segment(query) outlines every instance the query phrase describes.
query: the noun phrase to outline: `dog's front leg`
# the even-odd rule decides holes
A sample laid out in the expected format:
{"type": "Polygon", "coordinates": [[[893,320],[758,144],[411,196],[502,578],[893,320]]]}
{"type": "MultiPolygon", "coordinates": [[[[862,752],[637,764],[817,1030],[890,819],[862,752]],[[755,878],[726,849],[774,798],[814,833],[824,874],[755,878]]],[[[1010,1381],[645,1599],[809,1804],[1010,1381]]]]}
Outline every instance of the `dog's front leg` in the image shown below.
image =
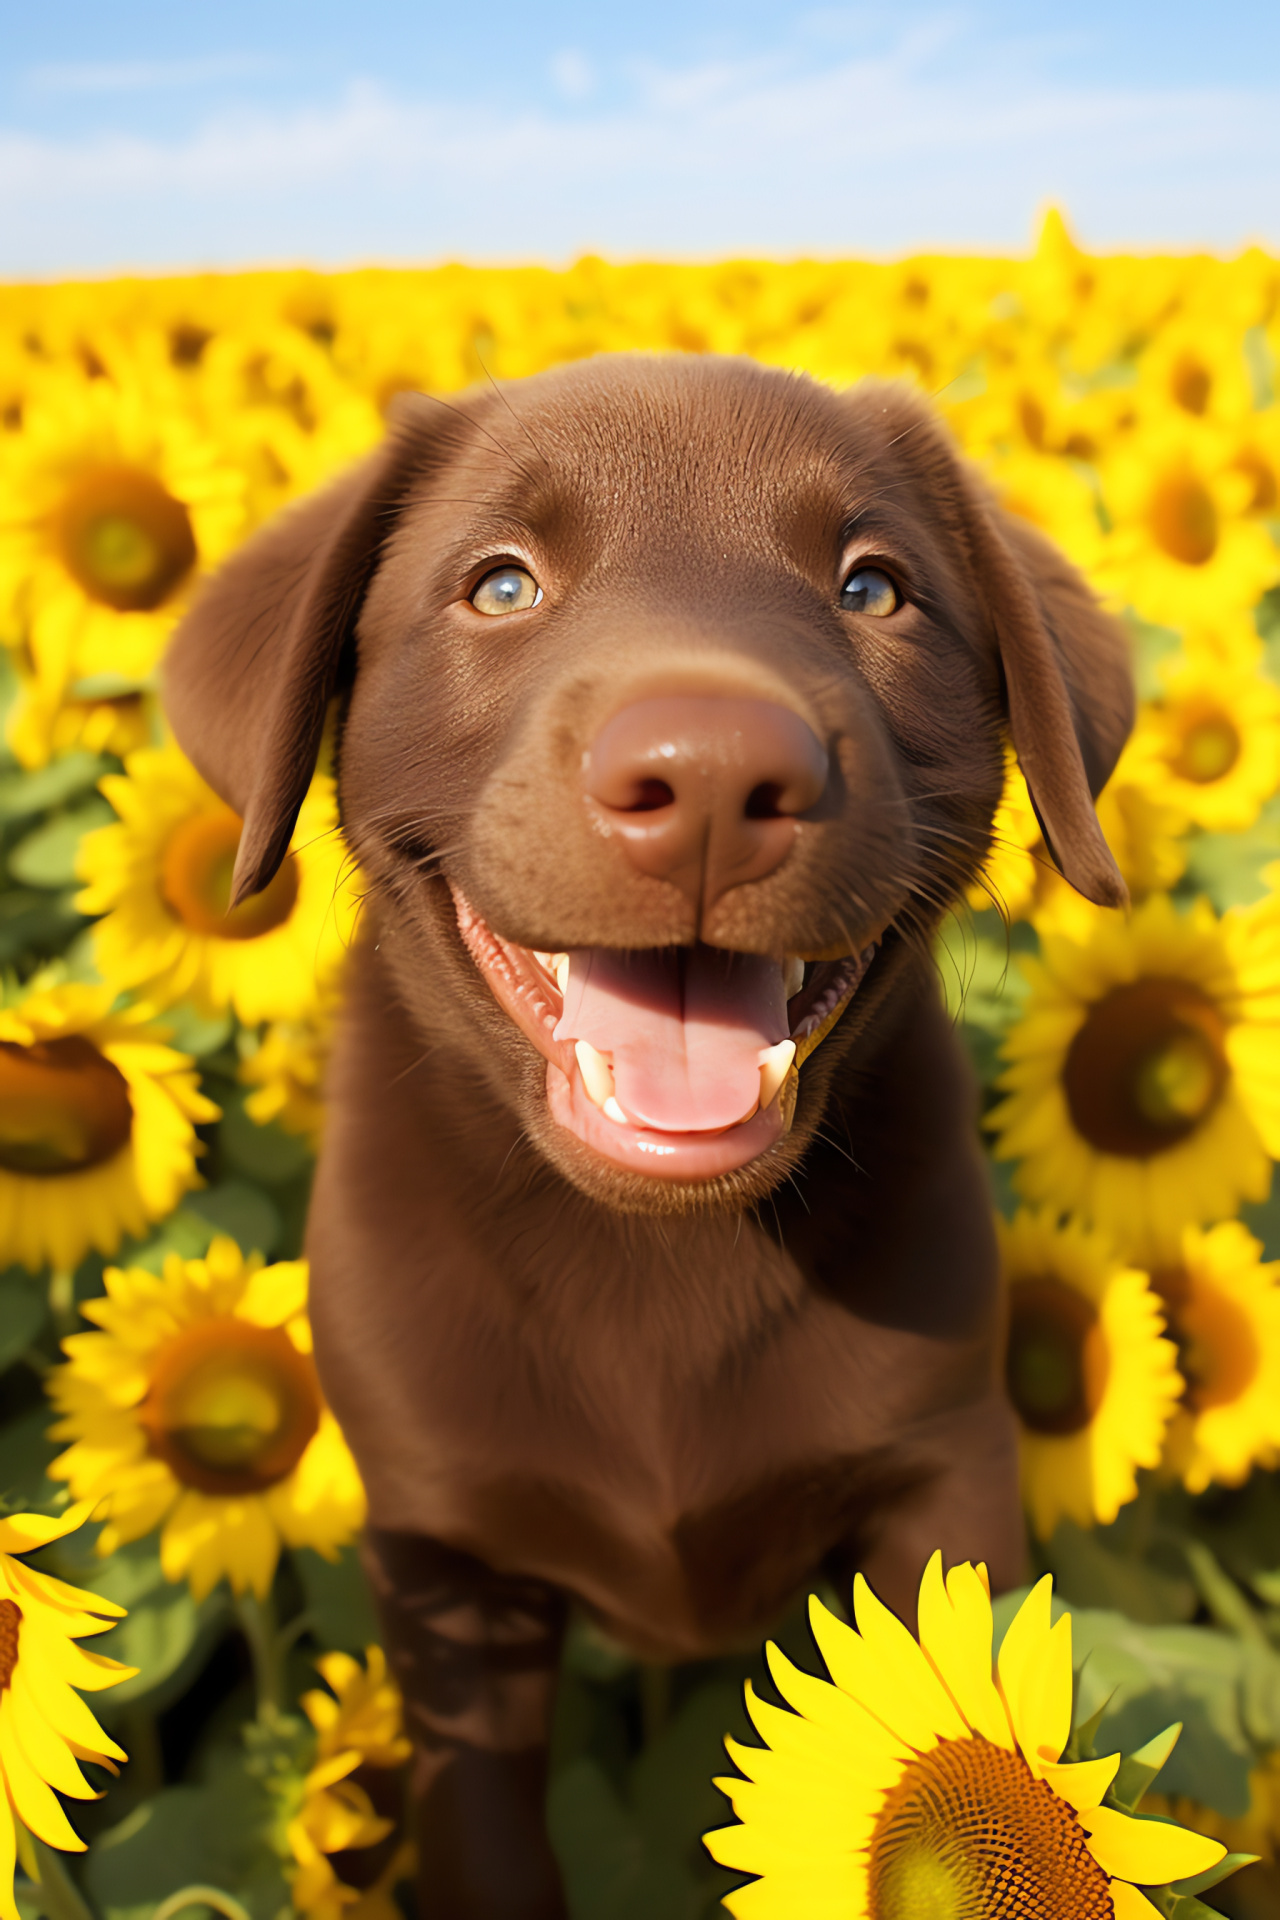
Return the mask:
{"type": "Polygon", "coordinates": [[[419,1850],[418,1920],[565,1920],[564,1894],[544,1826],[547,1750],[566,1604],[560,1592],[538,1581],[503,1577],[479,1560],[423,1535],[368,1530],[363,1553],[381,1616],[388,1656],[403,1692],[407,1726],[414,1743],[413,1799],[419,1850]]]}

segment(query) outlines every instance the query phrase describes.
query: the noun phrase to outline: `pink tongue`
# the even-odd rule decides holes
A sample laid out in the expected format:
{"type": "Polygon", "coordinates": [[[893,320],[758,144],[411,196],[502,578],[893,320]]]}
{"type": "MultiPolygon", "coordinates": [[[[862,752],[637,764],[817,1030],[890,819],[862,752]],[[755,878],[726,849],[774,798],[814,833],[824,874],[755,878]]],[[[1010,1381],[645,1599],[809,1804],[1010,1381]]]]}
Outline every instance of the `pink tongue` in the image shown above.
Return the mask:
{"type": "Polygon", "coordinates": [[[710,1132],[734,1125],[752,1113],[758,1103],[760,1052],[786,1038],[789,1032],[781,969],[775,959],[700,946],[627,952],[609,949],[573,950],[562,1015],[554,1038],[588,1042],[612,1060],[617,1100],[632,1123],[667,1132],[710,1132]]]}

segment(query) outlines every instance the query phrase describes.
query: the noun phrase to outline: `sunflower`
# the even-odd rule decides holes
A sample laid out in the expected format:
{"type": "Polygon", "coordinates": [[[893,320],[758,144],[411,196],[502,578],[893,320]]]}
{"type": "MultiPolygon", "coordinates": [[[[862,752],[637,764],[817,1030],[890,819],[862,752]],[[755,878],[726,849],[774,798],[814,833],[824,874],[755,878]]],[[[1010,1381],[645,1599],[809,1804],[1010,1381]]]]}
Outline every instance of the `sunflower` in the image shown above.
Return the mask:
{"type": "Polygon", "coordinates": [[[1103,1802],[1120,1765],[1120,1755],[1075,1763],[1061,1760],[1072,1728],[1071,1616],[1051,1625],[1051,1582],[1047,1576],[1031,1591],[1009,1628],[992,1672],[993,1621],[985,1569],[962,1563],[943,1579],[940,1554],[933,1555],[921,1583],[919,1644],[858,1576],[854,1589],[856,1632],[811,1598],[809,1623],[831,1680],[803,1673],[772,1645],[767,1649],[770,1673],[791,1712],[764,1701],[748,1685],[748,1709],[765,1746],[725,1743],[743,1777],[718,1780],[740,1823],[707,1834],[705,1844],[719,1863],[760,1877],[727,1896],[724,1904],[741,1920],[907,1920],[944,1915],[950,1920],[1149,1920],[1156,1910],[1139,1890],[1206,1871],[1225,1858],[1222,1844],[1173,1826],[1143,1820],[1103,1802]]]}
{"type": "Polygon", "coordinates": [[[401,1698],[380,1647],[369,1647],[365,1666],[342,1652],[325,1655],[315,1663],[332,1692],[316,1689],[302,1696],[301,1704],[317,1733],[315,1761],[304,1782],[303,1801],[286,1832],[298,1868],[291,1887],[295,1909],[313,1920],[335,1920],[346,1909],[359,1908],[361,1916],[371,1915],[375,1890],[386,1899],[396,1880],[405,1876],[411,1865],[406,1849],[395,1845],[396,1820],[374,1805],[398,1806],[400,1782],[386,1775],[403,1767],[413,1749],[404,1734],[401,1698]],[[344,1882],[335,1869],[333,1856],[357,1855],[337,1862],[362,1881],[360,1888],[344,1882]]]}
{"type": "Polygon", "coordinates": [[[334,783],[327,774],[317,774],[300,811],[289,851],[275,876],[261,892],[228,910],[231,880],[242,827],[241,818],[214,794],[176,746],[170,745],[130,754],[124,775],[110,775],[100,783],[120,819],[85,836],[78,855],[78,873],[88,884],[76,900],[81,912],[104,915],[93,934],[99,972],[116,988],[143,992],[153,1005],[165,1007],[187,999],[208,1015],[231,1006],[244,1023],[307,1017],[338,969],[350,943],[357,906],[354,876],[338,824],[334,783]]]}
{"type": "Polygon", "coordinates": [[[128,1757],[102,1729],[75,1690],[98,1691],[130,1678],[137,1670],[76,1645],[79,1639],[105,1631],[124,1615],[124,1608],[29,1567],[21,1557],[76,1530],[89,1515],[83,1503],[55,1518],[21,1512],[0,1520],[0,1920],[19,1920],[13,1890],[18,1823],[55,1849],[85,1851],[56,1796],[87,1800],[98,1797],[76,1763],[88,1761],[111,1768],[128,1757]]]}
{"type": "Polygon", "coordinates": [[[78,369],[46,373],[24,407],[22,431],[5,450],[5,495],[13,503],[0,518],[0,607],[5,628],[24,642],[35,679],[58,694],[80,676],[113,671],[141,680],[153,669],[194,579],[230,551],[245,530],[243,477],[175,383],[157,379],[151,366],[120,361],[89,379],[78,369]]]}
{"type": "Polygon", "coordinates": [[[1021,962],[1030,990],[1021,1019],[1004,1043],[1003,1099],[990,1114],[997,1159],[1018,1159],[1014,1185],[1026,1199],[1078,1214],[1143,1262],[1169,1256],[1184,1226],[1230,1216],[1242,1199],[1261,1200],[1270,1188],[1270,1157],[1280,1149],[1280,904],[1273,893],[1253,907],[1233,910],[1219,920],[1204,900],[1180,915],[1165,895],[1153,895],[1128,917],[1096,909],[1073,913],[1070,932],[1041,916],[1041,957],[1021,962]]]}
{"type": "Polygon", "coordinates": [[[1103,491],[1112,528],[1095,575],[1098,583],[1150,621],[1180,629],[1190,621],[1206,621],[1251,608],[1280,575],[1280,554],[1264,522],[1248,513],[1254,488],[1241,464],[1242,446],[1235,435],[1189,421],[1183,427],[1160,415],[1156,423],[1120,443],[1102,466],[1103,491]]]}
{"type": "Polygon", "coordinates": [[[1152,1281],[1161,1297],[1179,1353],[1179,1366],[1186,1383],[1183,1402],[1168,1433],[1165,1459],[1192,1493],[1202,1493],[1212,1481],[1239,1486],[1256,1463],[1271,1464],[1280,1445],[1280,1262],[1263,1262],[1261,1245],[1236,1220],[1204,1232],[1190,1227],[1183,1232],[1180,1260],[1153,1272],[1152,1281]]]}
{"type": "Polygon", "coordinates": [[[363,1494],[354,1464],[317,1383],[306,1311],[307,1269],[304,1261],[264,1266],[259,1255],[245,1260],[232,1240],[218,1237],[203,1260],[168,1256],[161,1277],[138,1269],[106,1271],[105,1296],[85,1303],[80,1310],[103,1331],[70,1336],[64,1343],[69,1363],[50,1371],[46,1383],[60,1417],[51,1435],[72,1443],[49,1468],[106,1521],[97,1546],[103,1555],[162,1524],[161,1563],[167,1579],[186,1578],[199,1599],[225,1574],[236,1592],[268,1593],[282,1543],[334,1558],[363,1520],[363,1494]]]}
{"type": "Polygon", "coordinates": [[[201,1150],[194,1124],[218,1119],[220,1110],[200,1093],[191,1059],[165,1045],[165,1032],[147,1024],[143,1011],[112,1012],[114,989],[75,983],[56,984],[45,974],[0,1010],[0,1262],[73,1269],[90,1248],[109,1256],[125,1235],[138,1236],[173,1210],[183,1193],[201,1184],[194,1163],[201,1150]]]}
{"type": "MultiPolygon", "coordinates": [[[[52,758],[76,748],[121,758],[151,743],[156,734],[155,702],[148,688],[128,686],[121,690],[95,691],[95,681],[83,681],[66,690],[43,683],[36,677],[19,673],[19,687],[5,726],[6,741],[21,766],[29,770],[44,766],[52,758]]],[[[97,681],[107,686],[118,676],[97,676],[97,681]]]]}
{"type": "Polygon", "coordinates": [[[323,1081],[332,1042],[333,1011],[321,1006],[311,1018],[293,1021],[278,1021],[268,1025],[255,1052],[248,1055],[239,1065],[239,1080],[254,1089],[245,1100],[245,1111],[257,1125],[277,1124],[287,1132],[305,1138],[318,1150],[324,1117],[323,1081]]]}
{"type": "Polygon", "coordinates": [[[1165,670],[1160,697],[1140,710],[1135,746],[1149,745],[1148,763],[1153,774],[1147,791],[1205,829],[1220,833],[1242,831],[1253,825],[1261,807],[1280,787],[1280,689],[1262,676],[1248,656],[1233,659],[1202,645],[1165,670]]]}
{"type": "Polygon", "coordinates": [[[1022,1495],[1036,1533],[1047,1540],[1064,1515],[1082,1526],[1111,1522],[1137,1491],[1136,1468],[1159,1465],[1162,1441],[1183,1386],[1176,1368],[1176,1347],[1162,1335],[1160,1303],[1144,1274],[1119,1262],[1101,1237],[1072,1222],[1059,1227],[1051,1214],[1022,1210],[1011,1223],[997,1222],[1008,1308],[1006,1387],[1019,1422],[1022,1495]]]}

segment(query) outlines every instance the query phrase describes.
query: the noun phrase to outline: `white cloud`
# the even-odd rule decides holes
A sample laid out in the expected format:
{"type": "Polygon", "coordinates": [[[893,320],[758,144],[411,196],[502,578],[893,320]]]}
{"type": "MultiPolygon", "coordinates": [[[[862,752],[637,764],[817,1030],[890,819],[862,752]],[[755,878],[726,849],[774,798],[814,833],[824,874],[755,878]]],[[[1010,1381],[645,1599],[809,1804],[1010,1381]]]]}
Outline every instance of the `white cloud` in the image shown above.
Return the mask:
{"type": "Polygon", "coordinates": [[[549,64],[550,73],[558,90],[567,100],[585,100],[595,89],[596,81],[594,68],[580,49],[566,47],[554,55],[549,64]]]}
{"type": "Polygon", "coordinates": [[[955,25],[942,18],[876,56],[841,50],[816,67],[799,47],[774,58],[636,73],[624,104],[561,117],[551,91],[516,110],[401,100],[371,82],[357,82],[335,103],[275,113],[244,110],[212,116],[185,137],[164,141],[120,133],[63,141],[0,132],[0,210],[7,235],[0,270],[10,273],[277,258],[564,258],[586,248],[618,255],[902,251],[919,246],[1023,246],[1038,202],[1061,200],[1091,244],[1236,246],[1252,234],[1280,241],[1280,86],[1161,89],[1053,84],[1014,55],[967,58],[955,25]]]}

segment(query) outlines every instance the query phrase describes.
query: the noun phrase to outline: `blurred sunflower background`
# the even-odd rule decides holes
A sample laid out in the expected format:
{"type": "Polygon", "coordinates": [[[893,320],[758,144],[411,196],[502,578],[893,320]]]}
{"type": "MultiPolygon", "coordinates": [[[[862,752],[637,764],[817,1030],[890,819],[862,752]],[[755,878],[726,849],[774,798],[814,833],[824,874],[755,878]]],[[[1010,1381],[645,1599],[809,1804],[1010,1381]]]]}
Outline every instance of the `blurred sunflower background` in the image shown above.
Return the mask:
{"type": "MultiPolygon", "coordinates": [[[[1022,1428],[1022,1475],[1034,1564],[1072,1614],[1072,1638],[1053,1641],[1058,1703],[1001,1707],[976,1649],[993,1616],[971,1571],[932,1595],[931,1659],[951,1690],[920,1737],[995,1772],[1049,1812],[1098,1913],[1140,1914],[1144,1867],[1098,1772],[1070,1799],[1072,1771],[1183,1725],[1153,1804],[1218,1845],[1165,1849],[1186,1870],[1229,1847],[1261,1860],[1204,1893],[1204,1912],[1280,1914],[1280,1189],[1280,495],[1280,260],[1086,255],[1052,212],[1029,256],[675,266],[267,272],[8,287],[0,323],[0,1494],[28,1516],[13,1537],[64,1637],[13,1641],[29,1751],[12,1764],[18,1912],[58,1920],[148,1920],[180,1894],[239,1920],[289,1913],[394,1920],[412,1855],[404,1825],[406,1739],[355,1548],[363,1495],[311,1363],[302,1232],[324,1109],[324,1066],[361,898],[323,758],[281,874],[262,895],[227,911],[240,825],[165,735],[155,684],[165,640],[203,578],[267,516],[372,447],[398,389],[452,391],[612,349],[742,353],[839,384],[886,374],[927,391],[1006,503],[1059,541],[1130,630],[1140,697],[1136,729],[1098,809],[1134,899],[1127,914],[1090,907],[1055,876],[1013,754],[984,877],[943,929],[938,976],[977,1070],[1008,1298],[1007,1385],[1022,1428]],[[62,1687],[100,1685],[99,1726],[40,1680],[42,1658],[62,1687]],[[1073,1664],[1077,1718],[1093,1717],[1086,1751],[1059,1710],[1073,1664]],[[113,1667],[57,1649],[91,1631],[113,1667]],[[944,1606],[979,1624],[960,1652],[944,1606]],[[58,1733],[43,1745],[32,1716],[43,1701],[58,1733]]],[[[790,1654],[666,1673],[637,1664],[580,1620],[568,1638],[549,1810],[576,1920],[698,1920],[731,1891],[735,1912],[861,1913],[868,1893],[823,1882],[830,1833],[796,1866],[803,1831],[831,1805],[813,1655],[801,1614],[778,1630],[790,1654]],[[787,1708],[818,1729],[791,1780],[769,1772],[787,1708]],[[741,1828],[712,1782],[727,1728],[743,1780],[726,1781],[741,1828]]],[[[825,1593],[814,1631],[837,1692],[852,1652],[848,1594],[825,1593]]],[[[863,1597],[859,1631],[909,1678],[919,1664],[863,1597]]],[[[924,1763],[924,1748],[859,1788],[862,1821],[924,1763]]],[[[1050,1639],[1041,1600],[1008,1670],[1031,1671],[1050,1639]]],[[[21,1583],[0,1606],[0,1736],[5,1726],[6,1607],[23,1608],[21,1583]]],[[[1019,1597],[995,1602],[998,1635],[1017,1617],[1019,1597]]]]}

